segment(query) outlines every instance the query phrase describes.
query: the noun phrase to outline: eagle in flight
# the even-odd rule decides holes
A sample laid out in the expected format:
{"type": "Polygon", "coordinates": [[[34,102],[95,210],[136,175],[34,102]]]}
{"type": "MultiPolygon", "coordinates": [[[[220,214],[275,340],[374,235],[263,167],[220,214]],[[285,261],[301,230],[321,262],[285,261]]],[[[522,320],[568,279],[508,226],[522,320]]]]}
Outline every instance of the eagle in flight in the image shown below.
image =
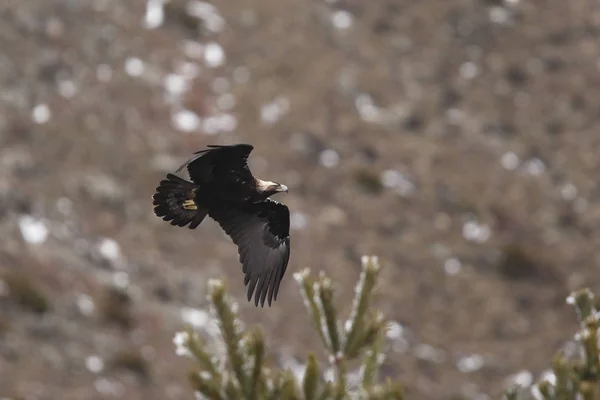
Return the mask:
{"type": "Polygon", "coordinates": [[[247,159],[254,147],[250,144],[238,144],[229,146],[209,145],[207,149],[198,151],[175,172],[179,173],[186,166],[191,182],[180,177],[170,173],[159,184],[153,197],[154,213],[165,221],[170,221],[170,225],[195,229],[208,216],[217,222],[238,248],[239,260],[242,265],[242,271],[245,275],[244,284],[248,286],[247,297],[249,302],[255,294],[255,305],[263,307],[266,299],[270,307],[272,300],[276,300],[280,284],[286,270],[290,255],[290,217],[288,207],[269,198],[276,193],[289,191],[286,186],[275,182],[261,180],[253,176],[247,164],[247,159]]]}

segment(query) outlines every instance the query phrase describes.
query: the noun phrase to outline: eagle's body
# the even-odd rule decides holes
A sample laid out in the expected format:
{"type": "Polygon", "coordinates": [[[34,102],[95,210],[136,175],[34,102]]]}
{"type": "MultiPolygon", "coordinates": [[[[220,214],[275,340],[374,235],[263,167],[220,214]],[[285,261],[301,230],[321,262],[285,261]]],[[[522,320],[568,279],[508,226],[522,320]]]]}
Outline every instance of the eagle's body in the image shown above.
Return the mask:
{"type": "Polygon", "coordinates": [[[289,211],[286,206],[268,198],[276,193],[287,191],[287,187],[274,182],[260,180],[252,175],[247,164],[247,157],[253,149],[251,145],[240,144],[229,146],[211,146],[207,149],[196,152],[194,156],[179,168],[177,173],[187,166],[191,182],[172,174],[167,174],[167,179],[160,182],[153,197],[154,211],[156,215],[176,226],[182,227],[188,225],[190,229],[194,229],[208,216],[218,222],[238,247],[239,258],[245,275],[244,284],[249,285],[247,296],[249,301],[256,289],[255,304],[263,306],[266,298],[269,305],[276,298],[281,280],[285,272],[290,257],[289,211]]]}

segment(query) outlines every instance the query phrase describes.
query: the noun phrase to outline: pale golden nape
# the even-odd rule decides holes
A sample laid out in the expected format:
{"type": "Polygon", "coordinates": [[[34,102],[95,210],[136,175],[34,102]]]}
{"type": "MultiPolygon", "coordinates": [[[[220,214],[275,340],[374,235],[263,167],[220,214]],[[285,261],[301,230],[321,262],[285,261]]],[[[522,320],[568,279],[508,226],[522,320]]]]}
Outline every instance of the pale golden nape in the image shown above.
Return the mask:
{"type": "Polygon", "coordinates": [[[266,191],[273,188],[274,186],[278,186],[279,185],[274,182],[270,181],[264,181],[258,178],[256,178],[257,186],[257,190],[260,191],[266,191]]]}
{"type": "Polygon", "coordinates": [[[287,186],[274,182],[270,181],[264,181],[260,179],[256,178],[257,190],[257,191],[262,192],[270,192],[274,193],[279,192],[287,192],[288,190],[287,186]]]}

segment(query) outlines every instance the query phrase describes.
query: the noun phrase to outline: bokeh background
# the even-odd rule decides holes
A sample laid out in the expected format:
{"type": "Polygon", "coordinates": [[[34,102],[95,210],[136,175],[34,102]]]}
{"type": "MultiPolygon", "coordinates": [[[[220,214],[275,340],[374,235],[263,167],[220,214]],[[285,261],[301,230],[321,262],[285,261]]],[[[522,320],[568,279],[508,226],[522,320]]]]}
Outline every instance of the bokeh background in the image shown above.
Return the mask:
{"type": "Polygon", "coordinates": [[[188,360],[175,356],[172,337],[187,323],[206,326],[206,285],[209,278],[225,278],[246,325],[265,329],[272,364],[290,368],[305,361],[307,349],[320,349],[292,274],[308,266],[315,274],[323,270],[334,279],[338,305],[346,312],[358,277],[361,254],[378,254],[384,267],[375,304],[394,322],[384,374],[403,381],[411,399],[497,399],[508,382],[526,383],[542,374],[554,353],[569,340],[578,323],[565,299],[571,290],[586,286],[598,290],[600,134],[596,126],[600,101],[600,5],[594,0],[304,0],[225,0],[211,3],[195,0],[3,0],[0,9],[0,397],[15,399],[193,399],[187,383],[188,360]],[[269,310],[247,304],[236,248],[212,220],[193,231],[172,227],[152,215],[151,197],[158,181],[206,144],[253,143],[250,165],[255,175],[289,185],[291,193],[276,196],[292,210],[292,258],[277,302],[269,310]]]}

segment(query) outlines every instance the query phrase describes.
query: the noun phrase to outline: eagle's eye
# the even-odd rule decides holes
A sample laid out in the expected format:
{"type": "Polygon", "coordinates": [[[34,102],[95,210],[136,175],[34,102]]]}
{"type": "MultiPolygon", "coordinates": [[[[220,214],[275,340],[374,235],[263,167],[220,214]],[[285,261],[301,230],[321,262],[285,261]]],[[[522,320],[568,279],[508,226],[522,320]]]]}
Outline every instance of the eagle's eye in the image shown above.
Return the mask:
{"type": "Polygon", "coordinates": [[[278,192],[284,192],[288,193],[288,187],[284,185],[280,184],[276,184],[274,188],[275,191],[278,192]]]}

